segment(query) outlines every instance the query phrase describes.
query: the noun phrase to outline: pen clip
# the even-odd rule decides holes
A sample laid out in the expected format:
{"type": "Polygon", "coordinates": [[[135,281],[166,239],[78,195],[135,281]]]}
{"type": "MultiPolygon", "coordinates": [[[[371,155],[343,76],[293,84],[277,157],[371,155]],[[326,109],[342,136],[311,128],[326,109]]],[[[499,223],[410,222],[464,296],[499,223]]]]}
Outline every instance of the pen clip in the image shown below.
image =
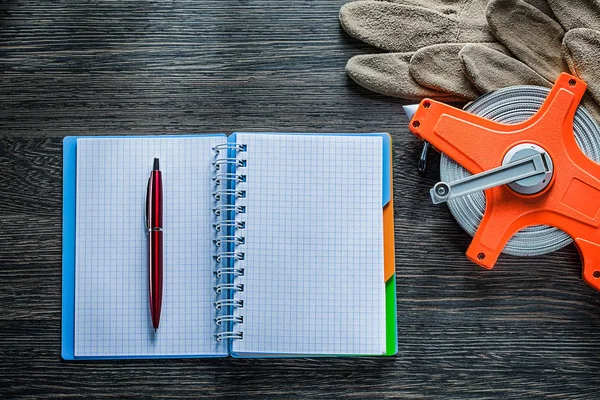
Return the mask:
{"type": "Polygon", "coordinates": [[[149,214],[150,206],[149,208],[150,194],[150,188],[152,177],[152,175],[149,179],[148,177],[147,193],[145,201],[145,223],[146,231],[148,234],[150,227],[150,219],[149,214]]]}

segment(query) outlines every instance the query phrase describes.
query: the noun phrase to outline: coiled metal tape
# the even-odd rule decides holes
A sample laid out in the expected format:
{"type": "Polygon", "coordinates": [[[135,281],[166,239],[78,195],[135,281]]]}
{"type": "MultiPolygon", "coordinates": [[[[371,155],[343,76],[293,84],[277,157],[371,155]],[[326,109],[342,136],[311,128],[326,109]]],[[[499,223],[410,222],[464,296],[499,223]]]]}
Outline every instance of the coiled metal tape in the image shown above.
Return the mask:
{"type": "MultiPolygon", "coordinates": [[[[464,109],[472,113],[500,123],[509,124],[516,124],[528,119],[536,113],[542,105],[550,90],[544,87],[532,86],[513,86],[487,94],[468,104],[464,109]]],[[[519,256],[536,256],[556,251],[572,242],[571,237],[559,229],[544,225],[538,225],[526,228],[516,233],[505,246],[503,253],[519,256]]],[[[448,206],[453,216],[464,230],[473,236],[483,217],[486,202],[484,192],[478,192],[467,196],[450,200],[448,206]]],[[[577,110],[574,120],[574,131],[576,142],[586,156],[596,162],[600,162],[600,126],[581,105],[577,110]]],[[[471,175],[468,171],[442,153],[440,168],[440,176],[442,181],[451,182],[471,175]]]]}

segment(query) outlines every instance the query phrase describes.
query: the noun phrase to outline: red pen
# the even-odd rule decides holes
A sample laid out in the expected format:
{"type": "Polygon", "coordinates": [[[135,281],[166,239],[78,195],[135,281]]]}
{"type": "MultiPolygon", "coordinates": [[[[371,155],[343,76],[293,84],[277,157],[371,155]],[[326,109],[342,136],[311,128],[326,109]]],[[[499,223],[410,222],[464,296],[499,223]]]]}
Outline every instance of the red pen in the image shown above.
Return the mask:
{"type": "Polygon", "coordinates": [[[155,333],[158,328],[161,314],[163,283],[163,210],[162,177],[159,168],[159,159],[154,157],[154,165],[148,182],[146,202],[146,226],[148,237],[149,292],[149,300],[152,323],[155,333]]]}

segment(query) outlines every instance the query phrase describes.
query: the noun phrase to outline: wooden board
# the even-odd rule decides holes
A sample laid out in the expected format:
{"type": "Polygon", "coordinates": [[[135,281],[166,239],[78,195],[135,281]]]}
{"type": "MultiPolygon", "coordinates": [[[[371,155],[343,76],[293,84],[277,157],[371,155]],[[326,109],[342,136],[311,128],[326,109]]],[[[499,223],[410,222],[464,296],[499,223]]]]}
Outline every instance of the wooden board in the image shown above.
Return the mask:
{"type": "Polygon", "coordinates": [[[428,190],[438,179],[436,155],[426,177],[418,176],[416,168],[421,146],[408,131],[400,106],[406,102],[367,92],[350,80],[343,70],[348,57],[374,50],[344,34],[336,18],[342,1],[159,1],[49,2],[36,0],[0,2],[0,397],[183,398],[379,398],[390,397],[439,399],[456,398],[596,398],[600,368],[600,295],[581,281],[579,258],[573,246],[551,255],[531,259],[502,256],[493,271],[482,270],[463,256],[470,239],[454,221],[446,207],[429,204],[428,190]],[[224,132],[241,131],[390,132],[393,138],[396,254],[398,300],[399,354],[393,358],[246,360],[157,360],[72,363],[60,360],[62,136],[69,135],[224,132]]]}

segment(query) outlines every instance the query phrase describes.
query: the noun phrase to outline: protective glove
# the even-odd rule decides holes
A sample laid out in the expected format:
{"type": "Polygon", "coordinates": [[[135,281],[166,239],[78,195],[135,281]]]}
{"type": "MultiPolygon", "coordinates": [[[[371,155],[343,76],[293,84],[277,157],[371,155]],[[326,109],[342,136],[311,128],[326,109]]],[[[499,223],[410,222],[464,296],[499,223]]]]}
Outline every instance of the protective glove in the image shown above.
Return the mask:
{"type": "Polygon", "coordinates": [[[478,93],[460,71],[460,64],[457,55],[464,42],[490,43],[495,41],[488,27],[485,17],[486,0],[470,0],[452,3],[444,0],[427,0],[419,2],[415,0],[397,0],[393,1],[358,1],[345,4],[340,11],[340,21],[343,28],[352,36],[376,47],[394,53],[355,56],[349,60],[346,69],[350,77],[363,86],[376,92],[407,99],[418,100],[424,97],[432,97],[448,101],[459,101],[476,97],[478,93]],[[428,51],[435,53],[435,59],[426,54],[416,58],[422,59],[437,60],[429,70],[428,76],[434,76],[437,68],[443,68],[454,73],[454,80],[446,86],[448,90],[436,90],[436,85],[423,86],[413,79],[409,69],[411,58],[420,49],[432,45],[439,45],[428,51]]]}
{"type": "MultiPolygon", "coordinates": [[[[476,98],[481,94],[464,75],[458,54],[466,43],[479,43],[498,52],[508,54],[507,50],[495,41],[487,24],[485,13],[488,0],[465,0],[451,2],[447,0],[390,0],[386,1],[359,1],[348,3],[340,9],[340,21],[343,28],[352,36],[381,49],[394,52],[380,54],[355,56],[349,60],[346,69],[350,77],[361,85],[375,92],[417,101],[425,97],[446,101],[463,101],[476,98]]],[[[547,3],[543,0],[527,0],[545,14],[552,15],[547,3]]]]}
{"type": "Polygon", "coordinates": [[[582,16],[575,10],[567,11],[558,8],[555,16],[561,15],[560,24],[522,0],[490,0],[487,10],[487,18],[490,29],[498,40],[511,51],[517,60],[504,54],[476,44],[466,45],[459,53],[465,74],[479,91],[486,93],[506,86],[528,84],[550,87],[561,72],[570,72],[578,76],[588,83],[589,92],[594,99],[587,96],[583,99],[583,106],[600,121],[600,108],[597,102],[600,98],[600,72],[595,62],[600,54],[600,32],[589,29],[575,29],[565,34],[562,24],[572,26],[576,20],[587,26],[593,23],[597,15],[590,17],[582,16]]]}

